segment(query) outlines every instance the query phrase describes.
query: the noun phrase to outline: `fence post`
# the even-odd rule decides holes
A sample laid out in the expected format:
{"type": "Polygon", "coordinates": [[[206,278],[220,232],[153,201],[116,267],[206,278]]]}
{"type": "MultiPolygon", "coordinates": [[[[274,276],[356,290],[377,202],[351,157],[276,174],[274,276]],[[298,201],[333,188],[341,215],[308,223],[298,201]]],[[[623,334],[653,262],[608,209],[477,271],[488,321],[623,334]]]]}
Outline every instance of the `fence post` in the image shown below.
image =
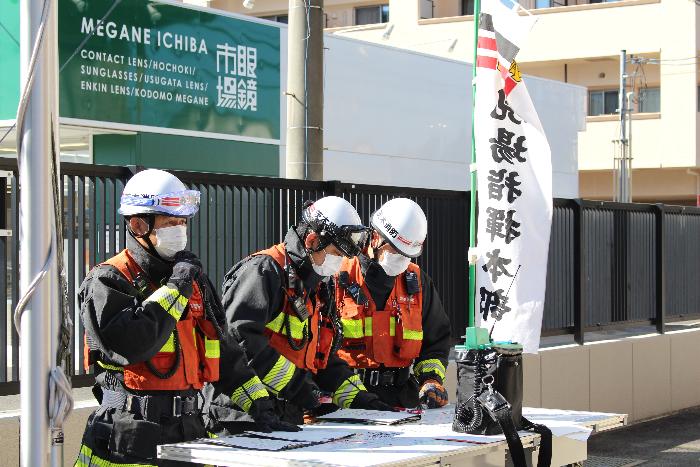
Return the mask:
{"type": "Polygon", "coordinates": [[[665,237],[664,233],[665,227],[665,208],[664,204],[659,203],[655,205],[656,223],[656,304],[655,323],[657,332],[661,334],[665,333],[665,300],[666,296],[665,259],[665,237]]]}
{"type": "Polygon", "coordinates": [[[328,186],[327,192],[332,194],[334,196],[342,197],[343,191],[343,184],[341,181],[337,180],[326,181],[327,188],[328,186]]]}
{"type": "Polygon", "coordinates": [[[587,271],[584,271],[585,264],[584,257],[583,203],[581,199],[576,199],[573,204],[574,220],[574,227],[573,229],[574,239],[573,243],[574,257],[574,338],[576,343],[580,345],[584,345],[585,323],[585,290],[587,278],[587,271]]]}

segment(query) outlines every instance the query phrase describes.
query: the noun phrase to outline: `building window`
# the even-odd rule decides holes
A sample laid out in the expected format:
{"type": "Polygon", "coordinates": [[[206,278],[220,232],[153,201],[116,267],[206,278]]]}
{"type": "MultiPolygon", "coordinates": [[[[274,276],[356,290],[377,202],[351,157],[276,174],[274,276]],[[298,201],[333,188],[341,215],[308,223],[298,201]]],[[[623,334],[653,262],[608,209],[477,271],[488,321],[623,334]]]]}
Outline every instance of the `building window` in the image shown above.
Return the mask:
{"type": "Polygon", "coordinates": [[[536,0],[535,3],[535,8],[546,8],[562,6],[568,6],[570,0],[536,0]]]}
{"type": "Polygon", "coordinates": [[[462,0],[461,3],[461,15],[473,15],[474,13],[475,4],[475,0],[462,0]]]}
{"type": "Polygon", "coordinates": [[[260,18],[281,23],[288,24],[288,15],[274,15],[270,16],[264,16],[260,18]]]}
{"type": "Polygon", "coordinates": [[[591,3],[589,4],[606,3],[615,2],[620,0],[590,0],[586,1],[568,0],[535,0],[535,8],[546,8],[564,6],[574,6],[572,5],[591,3]]]}
{"type": "Polygon", "coordinates": [[[638,106],[638,112],[660,112],[660,88],[644,88],[639,91],[638,106]]]}
{"type": "Polygon", "coordinates": [[[366,7],[361,7],[355,8],[355,25],[386,23],[389,21],[389,4],[385,5],[381,5],[366,7]]]}
{"type": "Polygon", "coordinates": [[[589,96],[588,115],[592,116],[618,113],[618,90],[605,90],[603,91],[590,91],[589,96]]]}

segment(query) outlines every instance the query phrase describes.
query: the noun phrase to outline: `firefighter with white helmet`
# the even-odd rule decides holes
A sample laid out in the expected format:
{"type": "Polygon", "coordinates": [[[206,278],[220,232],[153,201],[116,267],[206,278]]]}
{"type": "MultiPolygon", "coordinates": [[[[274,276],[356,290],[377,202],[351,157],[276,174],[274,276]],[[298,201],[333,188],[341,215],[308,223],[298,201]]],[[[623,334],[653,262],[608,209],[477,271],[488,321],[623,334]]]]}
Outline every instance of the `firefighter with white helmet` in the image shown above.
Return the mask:
{"type": "Polygon", "coordinates": [[[410,408],[423,404],[430,408],[442,407],[447,403],[448,395],[443,385],[450,347],[450,324],[432,280],[421,268],[410,260],[421,255],[427,232],[427,219],[419,205],[410,199],[396,198],[385,203],[373,215],[371,221],[371,236],[366,253],[345,262],[337,277],[336,301],[343,329],[343,342],[338,352],[339,356],[355,368],[367,388],[389,405],[410,408]]]}
{"type": "MultiPolygon", "coordinates": [[[[223,286],[223,300],[229,332],[239,338],[249,360],[267,390],[277,396],[278,413],[284,420],[298,424],[303,423],[304,410],[319,409],[321,391],[329,393],[335,406],[383,410],[392,410],[366,389],[355,373],[335,352],[341,330],[334,304],[335,291],[332,276],[337,273],[344,258],[355,257],[366,241],[367,230],[354,208],[342,198],[330,196],[305,204],[299,224],[290,228],[283,242],[249,256],[238,263],[226,274],[223,286]]],[[[225,397],[225,393],[217,388],[216,393],[206,395],[212,399],[209,428],[220,435],[228,432],[227,422],[237,419],[236,412],[225,397]]]]}
{"type": "Polygon", "coordinates": [[[85,327],[85,368],[93,366],[96,382],[93,392],[101,405],[89,418],[75,466],[110,465],[170,465],[156,458],[157,445],[191,440],[207,435],[202,417],[202,405],[198,394],[205,384],[215,381],[232,396],[232,402],[251,414],[263,430],[297,428],[280,422],[273,412],[269,395],[253,370],[247,367],[244,354],[237,343],[222,340],[218,321],[223,321],[223,308],[196,255],[187,250],[187,221],[198,212],[200,192],[188,189],[176,176],[161,170],[145,170],[134,175],[124,187],[119,212],[125,217],[127,230],[126,249],[92,269],[81,285],[78,296],[82,321],[85,327]],[[228,369],[220,377],[220,365],[228,369]]]}

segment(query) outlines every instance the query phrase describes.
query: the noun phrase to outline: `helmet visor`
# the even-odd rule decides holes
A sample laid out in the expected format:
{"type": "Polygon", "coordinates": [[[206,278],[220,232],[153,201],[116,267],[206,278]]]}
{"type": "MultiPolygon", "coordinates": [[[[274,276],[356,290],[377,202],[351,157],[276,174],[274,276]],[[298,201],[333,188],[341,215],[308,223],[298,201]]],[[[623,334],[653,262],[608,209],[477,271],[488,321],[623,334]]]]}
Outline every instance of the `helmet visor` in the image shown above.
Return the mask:
{"type": "Polygon", "coordinates": [[[190,217],[195,215],[199,209],[200,201],[200,192],[197,190],[187,190],[179,192],[156,195],[139,195],[123,194],[121,198],[121,206],[141,207],[146,208],[144,212],[161,213],[165,215],[181,217],[190,217]]]}
{"type": "Polygon", "coordinates": [[[331,236],[331,241],[345,256],[352,257],[357,256],[361,251],[365,244],[368,237],[368,231],[367,227],[361,225],[355,226],[350,226],[346,225],[338,228],[331,236]]]}

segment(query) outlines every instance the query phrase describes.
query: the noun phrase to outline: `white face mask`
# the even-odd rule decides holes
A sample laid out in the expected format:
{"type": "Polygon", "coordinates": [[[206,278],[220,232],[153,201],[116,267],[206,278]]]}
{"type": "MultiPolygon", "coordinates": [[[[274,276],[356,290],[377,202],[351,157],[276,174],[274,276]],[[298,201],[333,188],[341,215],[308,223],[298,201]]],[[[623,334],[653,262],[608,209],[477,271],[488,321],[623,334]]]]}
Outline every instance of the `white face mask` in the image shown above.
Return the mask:
{"type": "Polygon", "coordinates": [[[160,256],[165,259],[172,259],[176,253],[185,249],[187,245],[187,227],[184,225],[176,225],[178,226],[173,226],[161,228],[155,230],[156,240],[155,249],[160,256]]]}
{"type": "Polygon", "coordinates": [[[334,255],[330,254],[326,252],[324,262],[320,265],[312,264],[313,269],[319,276],[323,276],[325,277],[334,275],[340,270],[343,258],[342,256],[334,255]]]}
{"type": "Polygon", "coordinates": [[[384,270],[388,276],[396,276],[402,273],[407,269],[411,259],[408,257],[398,254],[392,253],[385,251],[378,263],[384,270]]]}

